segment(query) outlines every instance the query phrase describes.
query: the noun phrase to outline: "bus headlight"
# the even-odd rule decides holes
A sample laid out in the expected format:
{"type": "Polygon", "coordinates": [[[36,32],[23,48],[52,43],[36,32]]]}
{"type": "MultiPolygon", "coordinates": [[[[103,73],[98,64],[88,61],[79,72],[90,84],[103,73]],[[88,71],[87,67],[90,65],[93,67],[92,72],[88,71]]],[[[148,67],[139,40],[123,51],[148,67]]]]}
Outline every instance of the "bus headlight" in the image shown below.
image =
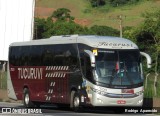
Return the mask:
{"type": "Polygon", "coordinates": [[[134,93],[139,96],[143,94],[143,91],[139,91],[139,92],[134,93]]]}
{"type": "Polygon", "coordinates": [[[92,91],[101,95],[106,95],[108,93],[103,91],[102,91],[92,88],[92,91]]]}
{"type": "Polygon", "coordinates": [[[96,99],[100,102],[99,103],[103,104],[103,100],[102,100],[98,98],[96,99]]]}
{"type": "Polygon", "coordinates": [[[143,99],[142,99],[138,101],[137,104],[141,104],[143,101],[143,99]]]}

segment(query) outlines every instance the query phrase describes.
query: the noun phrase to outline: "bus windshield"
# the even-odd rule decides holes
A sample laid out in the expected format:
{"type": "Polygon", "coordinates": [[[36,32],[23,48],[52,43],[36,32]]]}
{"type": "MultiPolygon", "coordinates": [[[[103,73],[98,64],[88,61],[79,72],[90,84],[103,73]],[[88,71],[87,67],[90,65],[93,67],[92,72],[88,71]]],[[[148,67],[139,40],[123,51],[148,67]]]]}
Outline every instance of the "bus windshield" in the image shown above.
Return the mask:
{"type": "Polygon", "coordinates": [[[106,50],[102,49],[98,51],[98,55],[96,57],[96,70],[97,76],[96,81],[100,83],[106,84],[110,86],[130,86],[139,84],[143,82],[143,78],[140,63],[140,54],[138,50],[106,50]]]}

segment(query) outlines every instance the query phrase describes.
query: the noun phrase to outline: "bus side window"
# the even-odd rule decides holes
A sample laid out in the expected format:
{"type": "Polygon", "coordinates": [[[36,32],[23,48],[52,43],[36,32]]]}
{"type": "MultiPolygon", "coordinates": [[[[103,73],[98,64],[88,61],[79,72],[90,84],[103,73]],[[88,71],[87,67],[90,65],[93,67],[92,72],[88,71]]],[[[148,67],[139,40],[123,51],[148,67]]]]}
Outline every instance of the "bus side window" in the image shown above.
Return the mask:
{"type": "Polygon", "coordinates": [[[80,71],[79,67],[80,69],[79,65],[78,58],[78,55],[77,46],[73,44],[69,44],[71,45],[67,45],[65,51],[65,59],[66,57],[65,64],[67,65],[71,68],[70,69],[71,72],[80,71]]]}
{"type": "Polygon", "coordinates": [[[22,47],[21,48],[21,55],[20,62],[20,66],[26,66],[30,65],[30,56],[31,56],[33,55],[29,55],[29,53],[30,49],[31,51],[30,46],[24,46],[22,47]]]}
{"type": "Polygon", "coordinates": [[[45,51],[43,55],[43,61],[45,66],[51,66],[53,63],[53,55],[50,50],[45,50],[45,51]]]}
{"type": "Polygon", "coordinates": [[[42,50],[42,46],[38,45],[34,46],[29,46],[31,47],[27,49],[30,49],[30,53],[28,53],[28,65],[35,66],[41,66],[42,64],[41,60],[42,50]]]}
{"type": "Polygon", "coordinates": [[[22,55],[21,50],[22,46],[18,47],[16,47],[15,52],[16,60],[15,64],[17,65],[15,66],[20,66],[21,62],[21,53],[22,55]]]}
{"type": "Polygon", "coordinates": [[[10,51],[9,55],[10,53],[9,60],[10,64],[12,64],[14,66],[19,66],[20,56],[20,51],[19,47],[13,46],[14,47],[10,47],[10,51]]]}
{"type": "Polygon", "coordinates": [[[12,48],[11,46],[9,49],[9,60],[10,64],[15,65],[15,61],[14,63],[15,59],[15,55],[13,54],[14,50],[13,46],[12,48]]]}

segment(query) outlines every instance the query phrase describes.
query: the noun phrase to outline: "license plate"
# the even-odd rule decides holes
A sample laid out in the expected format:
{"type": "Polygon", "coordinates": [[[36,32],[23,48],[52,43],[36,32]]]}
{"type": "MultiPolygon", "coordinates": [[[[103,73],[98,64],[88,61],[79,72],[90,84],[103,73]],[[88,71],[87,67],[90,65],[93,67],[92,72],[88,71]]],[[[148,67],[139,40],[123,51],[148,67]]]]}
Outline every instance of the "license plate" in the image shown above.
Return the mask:
{"type": "Polygon", "coordinates": [[[126,104],[126,101],[124,100],[117,100],[117,104],[126,104]]]}

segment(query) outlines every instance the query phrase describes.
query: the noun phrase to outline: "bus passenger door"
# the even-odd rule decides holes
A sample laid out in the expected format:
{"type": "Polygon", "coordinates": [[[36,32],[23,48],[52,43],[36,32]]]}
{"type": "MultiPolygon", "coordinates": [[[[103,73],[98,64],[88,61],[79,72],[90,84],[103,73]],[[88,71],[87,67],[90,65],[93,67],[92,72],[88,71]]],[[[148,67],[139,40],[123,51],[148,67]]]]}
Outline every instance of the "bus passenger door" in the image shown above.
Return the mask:
{"type": "Polygon", "coordinates": [[[92,81],[93,80],[93,76],[92,71],[93,71],[92,64],[90,63],[94,62],[93,64],[95,65],[95,61],[91,61],[90,55],[87,53],[81,53],[80,56],[81,60],[81,64],[82,72],[84,76],[87,80],[92,81]]]}

